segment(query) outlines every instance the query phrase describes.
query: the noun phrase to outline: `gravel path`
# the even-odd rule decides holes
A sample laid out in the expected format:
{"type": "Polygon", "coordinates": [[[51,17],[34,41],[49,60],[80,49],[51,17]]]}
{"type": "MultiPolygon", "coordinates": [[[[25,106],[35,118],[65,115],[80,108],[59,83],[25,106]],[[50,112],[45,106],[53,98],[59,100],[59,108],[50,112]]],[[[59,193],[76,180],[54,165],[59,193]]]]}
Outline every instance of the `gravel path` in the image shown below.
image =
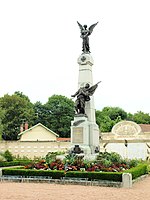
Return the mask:
{"type": "Polygon", "coordinates": [[[123,199],[128,200],[150,200],[150,176],[138,182],[133,184],[133,187],[129,189],[119,188],[106,187],[90,186],[65,185],[50,184],[44,183],[22,183],[4,182],[0,182],[0,200],[55,200],[61,200],[59,199],[66,200],[119,200],[123,199]]]}

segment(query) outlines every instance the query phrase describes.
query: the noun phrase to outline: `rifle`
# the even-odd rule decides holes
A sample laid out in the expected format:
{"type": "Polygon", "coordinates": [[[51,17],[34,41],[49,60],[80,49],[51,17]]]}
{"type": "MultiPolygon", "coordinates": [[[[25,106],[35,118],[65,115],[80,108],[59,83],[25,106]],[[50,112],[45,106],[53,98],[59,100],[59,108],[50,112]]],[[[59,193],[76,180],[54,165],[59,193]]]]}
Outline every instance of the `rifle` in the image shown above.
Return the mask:
{"type": "Polygon", "coordinates": [[[96,84],[94,85],[97,85],[103,81],[100,81],[96,84]]]}

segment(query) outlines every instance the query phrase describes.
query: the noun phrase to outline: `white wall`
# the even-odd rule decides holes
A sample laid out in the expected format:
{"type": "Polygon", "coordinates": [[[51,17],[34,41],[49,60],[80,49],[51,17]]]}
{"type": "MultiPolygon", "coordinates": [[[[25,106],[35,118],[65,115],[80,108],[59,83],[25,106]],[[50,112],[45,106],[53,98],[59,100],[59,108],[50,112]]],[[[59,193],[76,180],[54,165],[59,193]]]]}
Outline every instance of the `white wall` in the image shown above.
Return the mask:
{"type": "Polygon", "coordinates": [[[145,143],[128,143],[127,147],[123,144],[125,143],[109,143],[106,147],[106,151],[111,152],[115,152],[119,153],[123,158],[135,159],[133,158],[141,159],[145,160],[147,157],[147,147],[145,143]]]}
{"type": "Polygon", "coordinates": [[[30,142],[12,141],[0,141],[0,152],[4,152],[7,150],[9,150],[12,154],[17,156],[18,155],[21,157],[26,156],[30,158],[39,157],[44,157],[46,156],[48,152],[52,152],[61,151],[66,152],[70,145],[70,142],[30,142]]]}

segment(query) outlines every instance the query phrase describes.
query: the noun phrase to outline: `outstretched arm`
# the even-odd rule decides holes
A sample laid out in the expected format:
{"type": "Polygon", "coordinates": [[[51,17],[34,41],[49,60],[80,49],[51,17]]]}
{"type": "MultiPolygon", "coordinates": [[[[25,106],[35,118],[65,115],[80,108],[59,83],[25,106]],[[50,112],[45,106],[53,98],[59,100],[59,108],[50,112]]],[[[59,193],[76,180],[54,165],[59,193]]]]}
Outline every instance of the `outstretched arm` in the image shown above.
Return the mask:
{"type": "Polygon", "coordinates": [[[79,94],[79,90],[73,95],[70,96],[73,97],[74,97],[79,94]]]}

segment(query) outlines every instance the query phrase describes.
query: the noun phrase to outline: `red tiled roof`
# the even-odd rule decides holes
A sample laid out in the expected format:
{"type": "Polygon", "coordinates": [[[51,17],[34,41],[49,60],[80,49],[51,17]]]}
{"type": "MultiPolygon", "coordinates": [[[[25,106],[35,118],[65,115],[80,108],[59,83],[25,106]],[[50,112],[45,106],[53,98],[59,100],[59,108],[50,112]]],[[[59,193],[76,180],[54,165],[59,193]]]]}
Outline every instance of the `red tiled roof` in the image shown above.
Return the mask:
{"type": "Polygon", "coordinates": [[[57,138],[57,141],[66,142],[70,142],[71,140],[71,138],[57,138]]]}
{"type": "Polygon", "coordinates": [[[142,132],[150,132],[150,124],[139,124],[140,128],[141,126],[142,132]]]}

